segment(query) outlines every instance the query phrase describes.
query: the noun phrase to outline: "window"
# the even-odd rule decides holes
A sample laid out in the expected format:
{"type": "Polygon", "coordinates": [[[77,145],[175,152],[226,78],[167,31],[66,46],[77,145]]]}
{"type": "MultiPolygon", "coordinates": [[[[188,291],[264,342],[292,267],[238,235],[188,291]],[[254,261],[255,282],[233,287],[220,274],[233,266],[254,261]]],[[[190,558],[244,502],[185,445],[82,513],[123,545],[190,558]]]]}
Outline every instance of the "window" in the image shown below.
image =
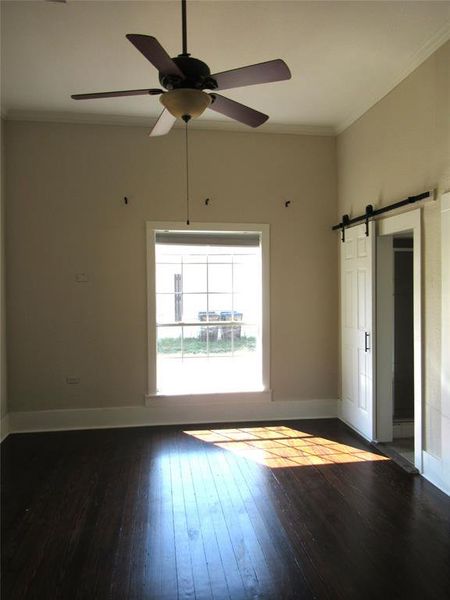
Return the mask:
{"type": "Polygon", "coordinates": [[[201,394],[253,391],[262,391],[268,385],[264,366],[267,353],[263,309],[268,304],[263,300],[262,231],[243,231],[159,229],[154,223],[149,232],[149,275],[154,285],[149,285],[150,327],[150,356],[154,364],[149,368],[154,380],[149,382],[155,393],[165,395],[201,394]]]}

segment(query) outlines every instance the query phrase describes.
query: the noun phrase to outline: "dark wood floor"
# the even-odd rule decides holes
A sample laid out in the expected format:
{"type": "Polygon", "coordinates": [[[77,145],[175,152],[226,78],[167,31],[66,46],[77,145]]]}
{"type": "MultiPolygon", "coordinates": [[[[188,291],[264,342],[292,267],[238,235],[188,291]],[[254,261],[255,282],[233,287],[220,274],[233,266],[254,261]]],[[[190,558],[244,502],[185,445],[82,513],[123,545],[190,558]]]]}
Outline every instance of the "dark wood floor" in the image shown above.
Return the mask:
{"type": "Polygon", "coordinates": [[[181,426],[11,435],[2,446],[2,521],[2,600],[31,599],[47,600],[96,599],[279,599],[450,599],[450,499],[420,477],[409,476],[388,460],[376,460],[376,453],[336,419],[282,423],[201,426],[203,432],[187,435],[181,426]]]}

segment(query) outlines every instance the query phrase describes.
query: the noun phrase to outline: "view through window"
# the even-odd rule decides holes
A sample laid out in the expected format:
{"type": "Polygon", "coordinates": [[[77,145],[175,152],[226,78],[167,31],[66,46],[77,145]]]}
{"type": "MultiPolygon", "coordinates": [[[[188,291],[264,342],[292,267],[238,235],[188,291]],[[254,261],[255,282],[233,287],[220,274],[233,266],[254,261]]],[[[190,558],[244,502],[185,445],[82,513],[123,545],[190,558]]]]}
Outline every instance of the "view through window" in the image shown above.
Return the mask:
{"type": "Polygon", "coordinates": [[[157,232],[155,248],[156,276],[157,376],[157,391],[164,394],[215,393],[262,390],[261,327],[261,257],[259,235],[255,234],[212,232],[157,232]]]}

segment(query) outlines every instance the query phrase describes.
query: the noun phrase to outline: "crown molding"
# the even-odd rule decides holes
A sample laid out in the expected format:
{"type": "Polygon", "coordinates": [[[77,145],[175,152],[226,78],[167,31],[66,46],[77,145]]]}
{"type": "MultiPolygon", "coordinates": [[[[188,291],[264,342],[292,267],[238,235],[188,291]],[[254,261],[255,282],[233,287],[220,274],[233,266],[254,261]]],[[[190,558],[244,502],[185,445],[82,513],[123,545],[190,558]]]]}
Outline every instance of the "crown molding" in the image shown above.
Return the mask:
{"type": "Polygon", "coordinates": [[[330,125],[323,126],[315,125],[293,124],[267,123],[255,129],[250,129],[246,126],[232,121],[212,121],[201,120],[193,122],[195,129],[232,131],[246,133],[287,134],[295,135],[324,136],[328,137],[337,135],[334,127],[330,125]]]}
{"type": "MultiPolygon", "coordinates": [[[[154,117],[118,115],[112,114],[108,115],[96,113],[66,112],[40,111],[16,110],[3,111],[2,118],[11,121],[45,122],[60,123],[85,124],[147,127],[149,131],[156,121],[154,117]]],[[[251,129],[234,121],[193,120],[190,125],[191,129],[202,130],[210,130],[248,133],[283,134],[317,136],[335,136],[335,129],[331,126],[323,126],[268,123],[256,129],[251,129]]],[[[183,128],[181,121],[175,124],[175,128],[183,128]]]]}
{"type": "Polygon", "coordinates": [[[366,101],[358,110],[354,111],[345,118],[335,129],[335,134],[338,135],[344,131],[371,109],[375,105],[392,91],[417,68],[431,56],[436,51],[450,39],[450,21],[447,21],[413,56],[404,70],[386,87],[382,93],[373,95],[368,106],[366,101]]]}

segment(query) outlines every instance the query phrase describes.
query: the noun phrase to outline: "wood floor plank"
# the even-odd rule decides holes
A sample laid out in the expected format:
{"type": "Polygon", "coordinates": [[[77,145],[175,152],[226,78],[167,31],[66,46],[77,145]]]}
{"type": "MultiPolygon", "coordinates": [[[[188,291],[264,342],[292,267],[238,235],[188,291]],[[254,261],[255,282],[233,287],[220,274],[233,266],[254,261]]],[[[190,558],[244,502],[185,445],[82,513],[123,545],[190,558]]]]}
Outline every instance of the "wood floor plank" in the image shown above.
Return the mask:
{"type": "Polygon", "coordinates": [[[200,518],[193,479],[194,476],[191,467],[189,454],[183,461],[181,472],[181,481],[185,507],[188,538],[190,555],[192,563],[192,568],[195,575],[194,581],[195,597],[209,599],[213,598],[213,594],[211,586],[211,570],[208,564],[205,535],[200,518]]]}
{"type": "Polygon", "coordinates": [[[195,496],[198,518],[200,525],[206,561],[210,580],[212,598],[218,598],[229,599],[229,593],[228,586],[216,533],[215,527],[207,497],[206,491],[208,484],[208,480],[205,482],[198,464],[198,456],[201,451],[198,447],[194,452],[190,452],[186,454],[180,451],[179,455],[183,465],[183,469],[189,469],[193,492],[195,496]]]}
{"type": "MultiPolygon", "coordinates": [[[[274,528],[270,528],[270,523],[276,518],[272,514],[270,519],[263,520],[253,498],[252,492],[247,483],[247,480],[241,475],[241,468],[244,468],[244,463],[248,462],[246,459],[233,457],[225,452],[223,455],[230,466],[230,473],[235,482],[236,489],[238,490],[241,497],[242,506],[248,516],[249,520],[252,524],[253,528],[264,558],[270,581],[275,585],[275,589],[280,590],[285,588],[287,572],[279,553],[280,547],[271,536],[274,528]]],[[[266,504],[270,507],[271,503],[270,498],[266,495],[264,499],[266,504]]],[[[307,594],[306,585],[302,593],[307,594]]]]}
{"type": "MultiPolygon", "coordinates": [[[[157,463],[159,484],[159,523],[158,536],[154,541],[154,545],[150,548],[151,559],[156,565],[158,574],[159,584],[153,593],[155,597],[165,600],[171,600],[178,597],[178,582],[177,578],[173,513],[172,498],[173,492],[171,482],[169,453],[167,447],[167,440],[163,438],[158,451],[158,459],[157,463]]],[[[172,434],[170,430],[168,436],[172,434]]]]}
{"type": "MultiPolygon", "coordinates": [[[[192,458],[192,468],[198,476],[196,478],[196,494],[203,506],[203,510],[207,510],[214,532],[218,553],[220,557],[224,576],[227,586],[227,592],[229,597],[233,600],[238,600],[246,597],[246,593],[244,583],[240,572],[232,542],[225,518],[221,502],[221,495],[216,486],[215,481],[205,454],[204,450],[201,446],[193,453],[191,450],[192,458]]],[[[186,447],[186,437],[180,444],[181,448],[186,447]]]]}
{"type": "MultiPolygon", "coordinates": [[[[247,596],[253,598],[258,592],[258,578],[253,565],[248,547],[249,541],[246,539],[234,507],[226,485],[227,469],[223,469],[223,461],[220,455],[215,456],[213,464],[211,464],[209,452],[206,452],[206,458],[207,466],[204,468],[209,470],[209,474],[205,480],[209,486],[214,486],[217,494],[218,500],[225,524],[226,528],[233,550],[234,556],[247,596]]],[[[234,560],[232,563],[234,568],[234,560]]]]}
{"type": "Polygon", "coordinates": [[[245,565],[244,570],[249,573],[249,566],[255,577],[251,588],[253,594],[258,594],[262,598],[271,597],[275,589],[269,573],[269,567],[250,518],[245,508],[240,491],[234,480],[232,469],[223,451],[215,459],[216,470],[220,467],[221,479],[220,487],[221,491],[221,502],[226,502],[228,519],[232,519],[234,523],[229,522],[229,527],[233,527],[238,535],[237,554],[239,558],[245,565]]]}
{"type": "Polygon", "coordinates": [[[261,544],[267,554],[267,561],[271,566],[272,575],[281,594],[286,598],[298,596],[305,598],[313,597],[303,566],[294,551],[278,516],[280,509],[268,480],[271,476],[270,469],[262,470],[249,460],[239,460],[235,473],[239,487],[246,489],[248,506],[254,505],[249,509],[259,523],[261,534],[261,544]]]}
{"type": "Polygon", "coordinates": [[[170,469],[172,488],[172,510],[173,508],[176,562],[178,589],[178,598],[182,600],[195,598],[195,594],[194,573],[192,561],[188,523],[182,472],[182,466],[176,449],[173,444],[170,450],[170,469]]]}

